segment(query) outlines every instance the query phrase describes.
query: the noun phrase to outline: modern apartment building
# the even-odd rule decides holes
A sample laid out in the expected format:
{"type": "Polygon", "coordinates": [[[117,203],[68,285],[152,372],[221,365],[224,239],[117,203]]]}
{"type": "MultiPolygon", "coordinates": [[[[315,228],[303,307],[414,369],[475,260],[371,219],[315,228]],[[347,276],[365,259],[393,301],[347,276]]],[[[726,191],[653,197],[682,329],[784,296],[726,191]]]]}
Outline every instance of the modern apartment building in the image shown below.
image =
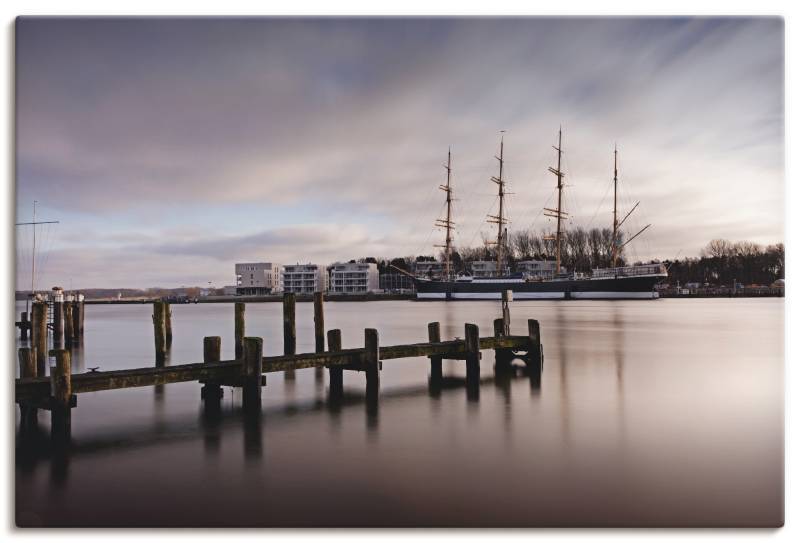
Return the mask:
{"type": "Polygon", "coordinates": [[[290,292],[300,294],[312,294],[316,292],[323,292],[327,290],[328,286],[328,275],[324,267],[314,264],[306,264],[284,265],[282,272],[282,286],[284,292],[290,292]]]}
{"type": "MultiPolygon", "coordinates": [[[[496,271],[497,269],[497,263],[493,259],[492,261],[472,261],[471,266],[472,276],[475,278],[494,277],[498,275],[496,271]]],[[[508,274],[508,269],[502,270],[502,275],[508,274]]]]}
{"type": "Polygon", "coordinates": [[[430,278],[440,278],[443,274],[443,263],[435,261],[420,261],[414,263],[414,271],[416,276],[430,278]]]}
{"type": "Polygon", "coordinates": [[[377,266],[375,263],[335,263],[330,268],[330,282],[329,291],[333,293],[354,294],[364,294],[378,291],[380,287],[377,266]]]}
{"type": "Polygon", "coordinates": [[[236,283],[236,295],[263,295],[270,294],[278,290],[280,283],[280,266],[272,263],[235,263],[236,283]]]}

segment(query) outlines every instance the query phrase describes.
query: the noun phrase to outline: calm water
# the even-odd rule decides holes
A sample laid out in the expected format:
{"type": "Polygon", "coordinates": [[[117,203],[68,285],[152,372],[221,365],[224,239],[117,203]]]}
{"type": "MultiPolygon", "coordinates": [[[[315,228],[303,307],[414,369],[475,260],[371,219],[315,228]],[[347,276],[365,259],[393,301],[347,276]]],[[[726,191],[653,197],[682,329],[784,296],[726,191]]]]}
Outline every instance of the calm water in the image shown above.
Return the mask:
{"type": "MultiPolygon", "coordinates": [[[[16,455],[16,519],[19,526],[365,526],[777,526],[783,519],[783,299],[713,299],[646,302],[512,302],[512,334],[526,334],[526,318],[540,319],[545,359],[540,388],[523,376],[494,379],[492,351],[483,352],[479,398],[469,400],[463,387],[428,393],[428,359],[386,361],[381,376],[381,396],[377,414],[364,408],[364,373],[345,372],[345,404],[335,409],[326,401],[328,376],[312,369],[298,371],[294,380],[268,373],[260,422],[245,422],[239,391],[226,387],[221,422],[204,421],[198,383],[81,394],[73,414],[73,443],[68,457],[18,447],[16,455]]],[[[363,327],[377,327],[383,345],[427,340],[426,322],[441,321],[443,340],[463,336],[463,323],[475,322],[487,336],[500,312],[497,302],[417,302],[326,303],[326,328],[342,328],[344,348],[363,346],[363,327]]],[[[153,364],[151,306],[86,306],[85,345],[73,355],[73,372],[139,367],[153,364]]],[[[202,361],[202,336],[222,335],[222,358],[233,358],[233,304],[173,305],[172,364],[202,361]]],[[[282,351],[280,303],[247,305],[247,335],[264,336],[266,355],[282,351]]],[[[312,304],[298,303],[298,352],[313,351],[312,304]]],[[[465,376],[464,362],[444,361],[445,375],[465,376]]],[[[41,431],[48,432],[49,415],[40,413],[41,431]]]]}

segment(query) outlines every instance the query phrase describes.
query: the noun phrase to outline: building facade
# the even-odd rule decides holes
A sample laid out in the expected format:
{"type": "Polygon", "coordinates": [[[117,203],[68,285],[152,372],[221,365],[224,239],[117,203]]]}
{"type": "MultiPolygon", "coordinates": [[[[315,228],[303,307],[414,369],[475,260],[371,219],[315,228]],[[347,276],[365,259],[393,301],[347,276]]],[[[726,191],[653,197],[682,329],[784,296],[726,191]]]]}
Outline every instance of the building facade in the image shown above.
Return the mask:
{"type": "Polygon", "coordinates": [[[328,286],[328,276],[324,267],[314,264],[306,264],[284,265],[282,272],[282,284],[283,292],[288,292],[300,294],[312,294],[316,292],[323,292],[327,290],[328,286]]]}
{"type": "Polygon", "coordinates": [[[333,293],[350,294],[363,294],[376,292],[380,289],[378,272],[376,263],[334,263],[330,269],[330,284],[329,291],[333,293]]]}
{"type": "Polygon", "coordinates": [[[235,263],[236,283],[236,295],[264,295],[273,293],[279,289],[280,281],[280,266],[272,263],[235,263]]]}
{"type": "Polygon", "coordinates": [[[443,274],[443,263],[434,261],[419,261],[414,263],[414,271],[416,276],[430,278],[441,278],[443,274]]]}
{"type": "MultiPolygon", "coordinates": [[[[477,278],[494,277],[498,276],[497,269],[497,265],[496,261],[493,260],[489,261],[473,261],[471,264],[472,277],[477,278]]],[[[510,272],[507,267],[502,270],[501,275],[506,275],[510,272]]]]}
{"type": "Polygon", "coordinates": [[[549,279],[554,277],[556,273],[556,262],[548,260],[529,260],[525,261],[516,262],[516,271],[532,278],[540,279],[549,279]]]}
{"type": "Polygon", "coordinates": [[[406,293],[410,293],[414,292],[415,288],[412,278],[407,275],[398,273],[385,273],[379,275],[379,288],[386,293],[395,293],[399,294],[406,293]]]}

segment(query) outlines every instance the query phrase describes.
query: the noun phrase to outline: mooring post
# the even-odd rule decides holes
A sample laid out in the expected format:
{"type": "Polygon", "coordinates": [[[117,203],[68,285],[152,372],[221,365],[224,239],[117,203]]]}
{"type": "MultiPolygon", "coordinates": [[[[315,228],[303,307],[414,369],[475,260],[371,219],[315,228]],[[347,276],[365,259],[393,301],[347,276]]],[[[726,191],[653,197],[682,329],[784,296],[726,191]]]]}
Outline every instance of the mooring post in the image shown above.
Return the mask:
{"type": "MultiPolygon", "coordinates": [[[[315,292],[313,297],[314,309],[315,348],[315,352],[320,353],[325,352],[325,337],[324,314],[324,296],[323,292],[315,292]]],[[[318,366],[315,370],[315,381],[321,382],[323,378],[324,369],[318,366]]]]}
{"type": "Polygon", "coordinates": [[[538,320],[532,319],[528,319],[528,330],[529,342],[528,355],[527,357],[531,375],[540,375],[542,370],[543,360],[540,332],[540,328],[538,320]]]}
{"type": "Polygon", "coordinates": [[[379,392],[379,372],[380,368],[379,353],[379,338],[377,329],[367,328],[365,331],[365,354],[364,359],[366,378],[366,390],[368,400],[376,400],[379,392]]]}
{"type": "Polygon", "coordinates": [[[36,355],[36,360],[37,376],[41,377],[45,376],[47,367],[47,306],[46,302],[34,302],[32,305],[32,330],[31,339],[36,355]]]}
{"type": "MultiPolygon", "coordinates": [[[[439,383],[442,379],[442,356],[434,355],[429,356],[430,362],[430,378],[432,383],[439,383]]],[[[440,328],[440,322],[432,322],[428,324],[428,338],[430,343],[437,343],[441,341],[440,328]]]]}
{"type": "Polygon", "coordinates": [[[479,329],[477,325],[473,324],[465,324],[465,340],[467,383],[468,387],[478,385],[480,376],[480,358],[481,356],[479,342],[479,329]]]}
{"type": "MultiPolygon", "coordinates": [[[[329,392],[331,396],[340,396],[343,392],[343,366],[329,366],[329,392]]],[[[328,351],[331,352],[337,352],[342,349],[341,334],[341,330],[337,329],[327,331],[328,351]]]]}
{"type": "Polygon", "coordinates": [[[166,331],[165,320],[166,304],[162,301],[155,301],[153,304],[153,313],[152,317],[154,329],[155,355],[157,365],[165,362],[166,358],[166,331]]]}
{"type": "MultiPolygon", "coordinates": [[[[284,355],[292,355],[296,354],[296,326],[295,317],[296,297],[295,293],[289,292],[283,294],[283,323],[284,355]]],[[[286,380],[293,380],[295,377],[295,370],[286,370],[284,373],[286,380]]]]}
{"type": "Polygon", "coordinates": [[[171,347],[172,339],[172,318],[171,304],[165,301],[164,304],[165,326],[165,343],[168,350],[171,347]]]}
{"type": "Polygon", "coordinates": [[[76,323],[77,323],[74,327],[74,332],[77,337],[82,340],[84,336],[84,322],[85,312],[84,299],[84,295],[79,293],[75,295],[77,300],[75,308],[77,309],[77,314],[76,323]]]}
{"type": "Polygon", "coordinates": [[[69,439],[71,427],[71,409],[73,405],[73,398],[71,384],[71,366],[70,351],[63,349],[57,349],[50,352],[55,358],[55,365],[51,367],[51,396],[50,400],[51,420],[51,436],[54,440],[59,439],[65,440],[69,439]]]}
{"type": "MultiPolygon", "coordinates": [[[[221,336],[203,337],[203,363],[208,364],[218,363],[221,359],[221,336]]],[[[219,401],[223,394],[220,383],[206,380],[201,390],[201,399],[203,399],[207,408],[212,406],[219,407],[219,401]]]]}
{"type": "Polygon", "coordinates": [[[66,300],[63,307],[64,315],[64,344],[65,348],[69,348],[73,343],[74,339],[73,316],[73,305],[71,301],[66,300]]]}
{"type": "Polygon", "coordinates": [[[62,342],[64,326],[63,322],[64,318],[64,313],[63,309],[64,305],[64,296],[62,292],[53,291],[53,305],[52,303],[53,311],[53,347],[58,348],[64,347],[62,342]]]}
{"type": "Polygon", "coordinates": [[[80,303],[78,300],[78,295],[76,294],[71,304],[72,306],[72,315],[73,343],[80,343],[80,303]]]}
{"type": "Polygon", "coordinates": [[[244,354],[241,368],[243,407],[245,411],[256,411],[261,409],[261,379],[263,348],[263,342],[262,338],[256,337],[246,337],[244,340],[244,354]]]}
{"type": "MultiPolygon", "coordinates": [[[[24,379],[36,377],[36,362],[34,349],[27,347],[23,347],[18,349],[19,369],[20,379],[24,379]]],[[[20,410],[21,414],[20,427],[26,430],[35,425],[37,418],[37,408],[30,405],[30,402],[24,401],[20,401],[20,410]]]]}
{"type": "MultiPolygon", "coordinates": [[[[495,351],[495,370],[504,370],[510,368],[511,360],[509,349],[501,348],[497,348],[495,351]]],[[[493,320],[494,328],[494,338],[500,338],[506,336],[506,324],[503,318],[493,320]]]]}
{"type": "Polygon", "coordinates": [[[502,293],[502,316],[504,335],[510,335],[510,313],[509,302],[513,300],[513,290],[504,290],[502,293]]]}
{"type": "Polygon", "coordinates": [[[28,312],[26,311],[21,313],[20,339],[24,341],[28,339],[28,328],[30,325],[28,317],[28,312]]]}
{"type": "Polygon", "coordinates": [[[241,302],[236,302],[234,305],[234,321],[235,343],[235,359],[239,360],[243,358],[244,354],[245,319],[245,303],[241,302]]]}

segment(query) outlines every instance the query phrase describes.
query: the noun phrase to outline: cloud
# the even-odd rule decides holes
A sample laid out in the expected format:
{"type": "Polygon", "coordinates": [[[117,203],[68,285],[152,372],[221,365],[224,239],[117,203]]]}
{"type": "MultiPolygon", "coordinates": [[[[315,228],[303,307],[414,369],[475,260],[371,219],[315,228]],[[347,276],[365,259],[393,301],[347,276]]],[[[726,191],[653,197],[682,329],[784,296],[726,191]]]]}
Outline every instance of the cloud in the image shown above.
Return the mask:
{"type": "MultiPolygon", "coordinates": [[[[482,222],[492,206],[499,130],[505,129],[507,172],[512,189],[512,228],[548,226],[539,213],[555,185],[548,171],[559,124],[564,127],[569,208],[577,225],[611,220],[608,205],[598,208],[610,182],[613,143],[620,143],[622,176],[631,201],[641,200],[641,220],[655,223],[647,237],[632,244],[644,257],[696,252],[711,236],[780,241],[783,228],[783,22],[777,18],[691,19],[271,19],[21,19],[17,29],[17,181],[20,206],[35,198],[71,220],[63,223],[67,239],[87,220],[114,232],[131,251],[226,260],[261,246],[277,248],[290,260],[357,257],[322,232],[329,229],[357,238],[359,226],[370,234],[355,245],[367,251],[383,249],[377,238],[394,239],[405,247],[399,254],[435,242],[432,224],[443,200],[437,190],[448,146],[453,148],[459,244],[475,243],[491,228],[482,222]],[[122,238],[142,232],[159,239],[181,218],[194,228],[208,208],[233,210],[192,238],[152,244],[122,238]],[[258,229],[264,213],[253,202],[293,211],[290,223],[258,229]],[[234,229],[245,217],[250,227],[234,229]]],[[[86,252],[100,247],[100,234],[78,243],[86,252]]],[[[119,269],[118,280],[126,282],[129,271],[119,269]]]]}

